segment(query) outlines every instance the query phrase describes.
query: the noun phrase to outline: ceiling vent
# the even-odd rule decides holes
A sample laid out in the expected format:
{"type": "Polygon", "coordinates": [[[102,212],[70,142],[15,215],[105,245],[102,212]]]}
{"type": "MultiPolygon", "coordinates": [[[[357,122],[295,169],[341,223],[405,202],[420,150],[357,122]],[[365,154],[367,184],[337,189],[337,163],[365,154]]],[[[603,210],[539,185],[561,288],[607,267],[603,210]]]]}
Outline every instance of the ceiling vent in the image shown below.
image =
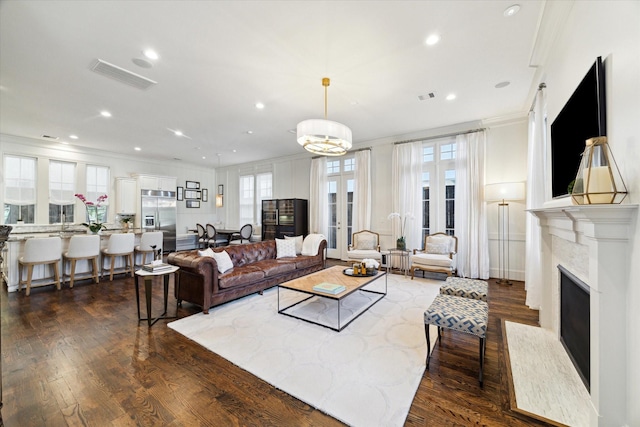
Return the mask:
{"type": "Polygon", "coordinates": [[[420,95],[418,96],[419,100],[423,101],[426,100],[430,99],[435,98],[435,93],[433,92],[431,92],[425,95],[420,95]]]}
{"type": "Polygon", "coordinates": [[[99,59],[98,59],[91,65],[91,70],[98,73],[139,89],[146,90],[151,86],[157,84],[157,82],[107,62],[99,59]]]}

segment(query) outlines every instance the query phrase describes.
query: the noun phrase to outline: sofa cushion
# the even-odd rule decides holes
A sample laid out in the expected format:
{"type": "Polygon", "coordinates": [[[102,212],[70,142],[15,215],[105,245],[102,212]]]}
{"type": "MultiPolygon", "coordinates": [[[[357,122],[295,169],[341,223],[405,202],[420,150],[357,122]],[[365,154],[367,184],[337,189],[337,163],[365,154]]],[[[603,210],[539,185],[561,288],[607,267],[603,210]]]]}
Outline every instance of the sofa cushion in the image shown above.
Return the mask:
{"type": "Polygon", "coordinates": [[[213,252],[213,257],[216,261],[218,268],[219,273],[224,273],[229,270],[233,269],[234,266],[228,253],[224,250],[220,252],[213,252]]]}
{"type": "Polygon", "coordinates": [[[426,252],[430,254],[443,254],[448,255],[450,252],[449,247],[451,246],[447,243],[427,243],[426,252]]]}
{"type": "Polygon", "coordinates": [[[296,255],[300,255],[302,251],[303,240],[303,236],[301,235],[293,237],[284,235],[285,240],[295,240],[295,247],[296,255]]]}
{"type": "Polygon", "coordinates": [[[280,239],[276,239],[276,244],[277,254],[276,258],[296,257],[295,240],[280,239]]]}
{"type": "Polygon", "coordinates": [[[252,284],[265,278],[265,272],[253,265],[246,265],[246,266],[234,268],[225,273],[218,276],[218,285],[220,289],[224,289],[252,284]]]}
{"type": "Polygon", "coordinates": [[[296,266],[295,259],[291,258],[285,259],[271,259],[259,261],[250,265],[257,267],[264,272],[265,277],[270,277],[274,276],[295,270],[296,266]]]}
{"type": "Polygon", "coordinates": [[[295,259],[295,264],[297,269],[301,269],[313,266],[319,263],[318,262],[319,257],[315,256],[300,256],[295,259]]]}
{"type": "Polygon", "coordinates": [[[301,253],[302,255],[313,256],[317,254],[320,245],[323,240],[326,240],[325,236],[321,234],[308,234],[303,240],[303,244],[301,253]]]}
{"type": "Polygon", "coordinates": [[[200,256],[205,257],[203,256],[209,257],[213,257],[214,252],[213,251],[210,247],[204,250],[198,250],[198,256],[200,256]]]}

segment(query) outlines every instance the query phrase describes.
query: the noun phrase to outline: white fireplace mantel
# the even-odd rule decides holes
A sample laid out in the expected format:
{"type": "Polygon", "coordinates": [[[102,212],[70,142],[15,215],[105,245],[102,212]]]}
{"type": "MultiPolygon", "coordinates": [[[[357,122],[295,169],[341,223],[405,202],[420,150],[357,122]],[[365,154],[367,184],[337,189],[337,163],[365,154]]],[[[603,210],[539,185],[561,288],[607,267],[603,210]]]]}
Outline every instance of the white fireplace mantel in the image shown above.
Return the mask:
{"type": "Polygon", "coordinates": [[[540,323],[543,328],[550,329],[559,337],[559,279],[557,265],[561,264],[585,282],[590,287],[590,347],[591,355],[590,378],[590,391],[593,410],[590,419],[590,426],[624,426],[627,412],[628,373],[629,369],[627,337],[629,324],[626,298],[628,291],[630,269],[629,240],[632,224],[635,224],[638,205],[579,205],[557,206],[528,210],[539,219],[541,229],[542,287],[541,294],[540,323]]]}

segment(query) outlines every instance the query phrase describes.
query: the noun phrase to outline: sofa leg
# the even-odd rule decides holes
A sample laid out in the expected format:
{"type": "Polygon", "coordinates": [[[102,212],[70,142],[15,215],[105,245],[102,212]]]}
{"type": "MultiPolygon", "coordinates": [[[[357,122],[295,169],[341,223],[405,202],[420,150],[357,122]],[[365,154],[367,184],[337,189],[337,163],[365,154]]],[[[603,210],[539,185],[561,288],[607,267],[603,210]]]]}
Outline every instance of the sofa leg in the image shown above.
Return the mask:
{"type": "Polygon", "coordinates": [[[260,294],[258,295],[263,295],[263,291],[262,290],[258,292],[260,294]]]}

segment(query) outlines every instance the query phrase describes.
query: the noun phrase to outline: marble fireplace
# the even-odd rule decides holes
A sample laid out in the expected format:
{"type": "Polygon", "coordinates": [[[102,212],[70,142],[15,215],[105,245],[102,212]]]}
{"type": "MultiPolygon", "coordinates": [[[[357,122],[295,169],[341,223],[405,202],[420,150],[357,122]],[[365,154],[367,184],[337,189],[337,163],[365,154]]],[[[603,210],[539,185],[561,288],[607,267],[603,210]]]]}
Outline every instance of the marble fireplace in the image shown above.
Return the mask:
{"type": "Polygon", "coordinates": [[[560,338],[560,265],[589,287],[590,383],[591,409],[589,426],[624,426],[627,412],[628,374],[628,322],[626,297],[630,271],[629,240],[631,224],[638,210],[638,205],[579,205],[557,206],[558,202],[553,206],[530,210],[540,220],[541,230],[543,288],[541,293],[540,326],[554,332],[560,338]]]}

